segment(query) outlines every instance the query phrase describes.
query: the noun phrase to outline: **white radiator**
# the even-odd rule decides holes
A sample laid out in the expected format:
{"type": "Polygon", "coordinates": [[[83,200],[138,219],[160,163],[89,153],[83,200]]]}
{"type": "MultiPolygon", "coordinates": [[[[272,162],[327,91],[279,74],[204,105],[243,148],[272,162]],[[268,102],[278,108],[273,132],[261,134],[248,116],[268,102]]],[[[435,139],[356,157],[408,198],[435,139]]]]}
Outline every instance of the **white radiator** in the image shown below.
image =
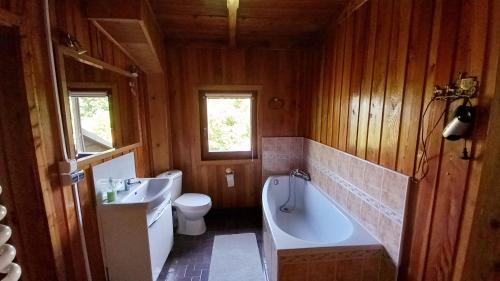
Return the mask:
{"type": "MultiPolygon", "coordinates": [[[[11,245],[5,243],[11,238],[12,231],[10,227],[4,224],[0,224],[0,272],[6,274],[2,281],[16,281],[20,279],[21,273],[21,267],[17,264],[13,262],[16,255],[16,251],[15,247],[11,245]]],[[[7,213],[7,210],[4,205],[0,205],[0,221],[4,219],[7,213]]],[[[0,195],[2,192],[2,188],[0,185],[0,195]]]]}

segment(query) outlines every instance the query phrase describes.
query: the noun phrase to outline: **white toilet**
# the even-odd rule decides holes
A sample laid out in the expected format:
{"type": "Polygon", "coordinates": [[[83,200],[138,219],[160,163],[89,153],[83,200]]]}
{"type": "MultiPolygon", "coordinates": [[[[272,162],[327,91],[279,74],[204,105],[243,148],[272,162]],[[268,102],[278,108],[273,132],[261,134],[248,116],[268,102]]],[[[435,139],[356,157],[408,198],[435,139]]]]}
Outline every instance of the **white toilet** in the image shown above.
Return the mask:
{"type": "Polygon", "coordinates": [[[186,193],[181,195],[182,187],[182,171],[176,170],[172,170],[163,173],[157,176],[159,178],[168,178],[172,181],[171,190],[171,197],[173,202],[173,206],[176,207],[178,223],[177,233],[187,235],[202,235],[206,230],[206,225],[203,217],[208,213],[212,205],[210,197],[204,194],[196,193],[186,193]]]}

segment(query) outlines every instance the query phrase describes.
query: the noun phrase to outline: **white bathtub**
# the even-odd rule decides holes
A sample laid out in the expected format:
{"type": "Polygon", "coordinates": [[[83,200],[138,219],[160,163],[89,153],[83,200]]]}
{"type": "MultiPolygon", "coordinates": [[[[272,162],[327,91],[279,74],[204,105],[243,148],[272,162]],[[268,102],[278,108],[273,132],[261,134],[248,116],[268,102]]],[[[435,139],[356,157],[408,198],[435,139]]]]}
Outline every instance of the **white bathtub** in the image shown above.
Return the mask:
{"type": "Polygon", "coordinates": [[[262,197],[263,211],[264,217],[277,250],[313,248],[326,248],[340,246],[358,246],[379,245],[380,243],[374,238],[361,226],[332,201],[325,196],[322,191],[311,183],[295,177],[296,199],[296,209],[289,213],[280,212],[279,207],[288,199],[288,176],[271,176],[265,181],[262,197]]]}

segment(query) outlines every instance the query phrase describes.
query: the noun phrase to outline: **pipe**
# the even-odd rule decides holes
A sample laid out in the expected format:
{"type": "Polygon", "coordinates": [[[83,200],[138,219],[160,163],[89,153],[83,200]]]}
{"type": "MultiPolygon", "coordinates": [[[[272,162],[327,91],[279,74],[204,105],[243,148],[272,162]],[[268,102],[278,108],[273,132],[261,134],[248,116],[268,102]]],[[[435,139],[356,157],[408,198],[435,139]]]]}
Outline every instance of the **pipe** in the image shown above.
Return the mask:
{"type": "MultiPolygon", "coordinates": [[[[67,150],[66,141],[63,125],[62,115],[59,97],[59,91],[57,83],[57,77],[55,67],[55,61],[53,52],[52,35],[50,21],[50,12],[48,0],[43,0],[44,14],[44,20],[49,61],[50,74],[52,82],[53,96],[55,104],[61,152],[65,161],[69,163],[69,158],[67,150]]],[[[92,281],[85,238],[79,196],[78,187],[76,183],[72,185],[73,195],[76,207],[79,231],[84,259],[87,280],[92,281]]],[[[15,281],[13,280],[4,280],[7,281],[15,281]]]]}
{"type": "Polygon", "coordinates": [[[60,103],[59,96],[59,91],[57,83],[57,77],[55,67],[55,61],[53,52],[52,35],[50,21],[50,17],[49,4],[48,0],[44,0],[44,17],[45,29],[47,40],[48,55],[49,61],[50,74],[52,82],[53,94],[54,101],[56,105],[56,112],[60,143],[61,153],[65,161],[67,162],[69,161],[66,144],[65,135],[62,123],[63,123],[60,103]]]}
{"type": "MultiPolygon", "coordinates": [[[[1,281],[16,281],[20,279],[21,273],[21,267],[17,264],[12,262],[16,255],[16,251],[15,247],[11,245],[5,243],[11,238],[12,232],[10,227],[6,225],[0,224],[0,272],[7,275],[1,281]]],[[[4,219],[7,213],[7,209],[2,205],[0,205],[0,220],[4,219]]],[[[2,192],[2,188],[0,185],[0,195],[2,192]]]]}
{"type": "Polygon", "coordinates": [[[77,211],[76,213],[77,215],[78,225],[79,229],[82,248],[83,253],[84,257],[85,269],[88,281],[92,281],[88,255],[86,244],[85,235],[83,226],[83,222],[81,210],[81,206],[79,198],[79,194],[78,187],[76,183],[74,183],[73,185],[72,183],[73,195],[77,211]]]}

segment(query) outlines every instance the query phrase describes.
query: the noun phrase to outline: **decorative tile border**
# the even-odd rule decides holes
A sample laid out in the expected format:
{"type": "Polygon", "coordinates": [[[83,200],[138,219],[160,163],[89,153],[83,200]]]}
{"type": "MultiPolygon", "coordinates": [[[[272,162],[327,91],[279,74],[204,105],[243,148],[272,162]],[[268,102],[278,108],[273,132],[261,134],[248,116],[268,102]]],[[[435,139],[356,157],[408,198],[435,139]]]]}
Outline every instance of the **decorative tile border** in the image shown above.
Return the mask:
{"type": "Polygon", "coordinates": [[[298,137],[267,137],[262,139],[262,176],[263,182],[270,175],[287,173],[294,168],[304,168],[310,172],[313,182],[329,199],[334,201],[355,219],[376,238],[380,241],[395,264],[399,264],[405,213],[407,192],[409,184],[409,177],[309,139],[298,137]]]}
{"type": "Polygon", "coordinates": [[[361,224],[376,238],[380,241],[395,264],[399,264],[405,213],[406,199],[409,182],[409,177],[322,144],[308,139],[304,139],[303,150],[304,167],[311,173],[313,183],[323,191],[328,197],[339,205],[361,224]]]}
{"type": "Polygon", "coordinates": [[[308,157],[304,157],[307,168],[311,166],[317,169],[322,173],[329,177],[332,180],[340,184],[345,189],[373,207],[388,217],[394,222],[400,225],[404,224],[403,223],[403,214],[397,212],[392,209],[371,196],[333,172],[320,164],[318,161],[315,161],[308,157]]]}

